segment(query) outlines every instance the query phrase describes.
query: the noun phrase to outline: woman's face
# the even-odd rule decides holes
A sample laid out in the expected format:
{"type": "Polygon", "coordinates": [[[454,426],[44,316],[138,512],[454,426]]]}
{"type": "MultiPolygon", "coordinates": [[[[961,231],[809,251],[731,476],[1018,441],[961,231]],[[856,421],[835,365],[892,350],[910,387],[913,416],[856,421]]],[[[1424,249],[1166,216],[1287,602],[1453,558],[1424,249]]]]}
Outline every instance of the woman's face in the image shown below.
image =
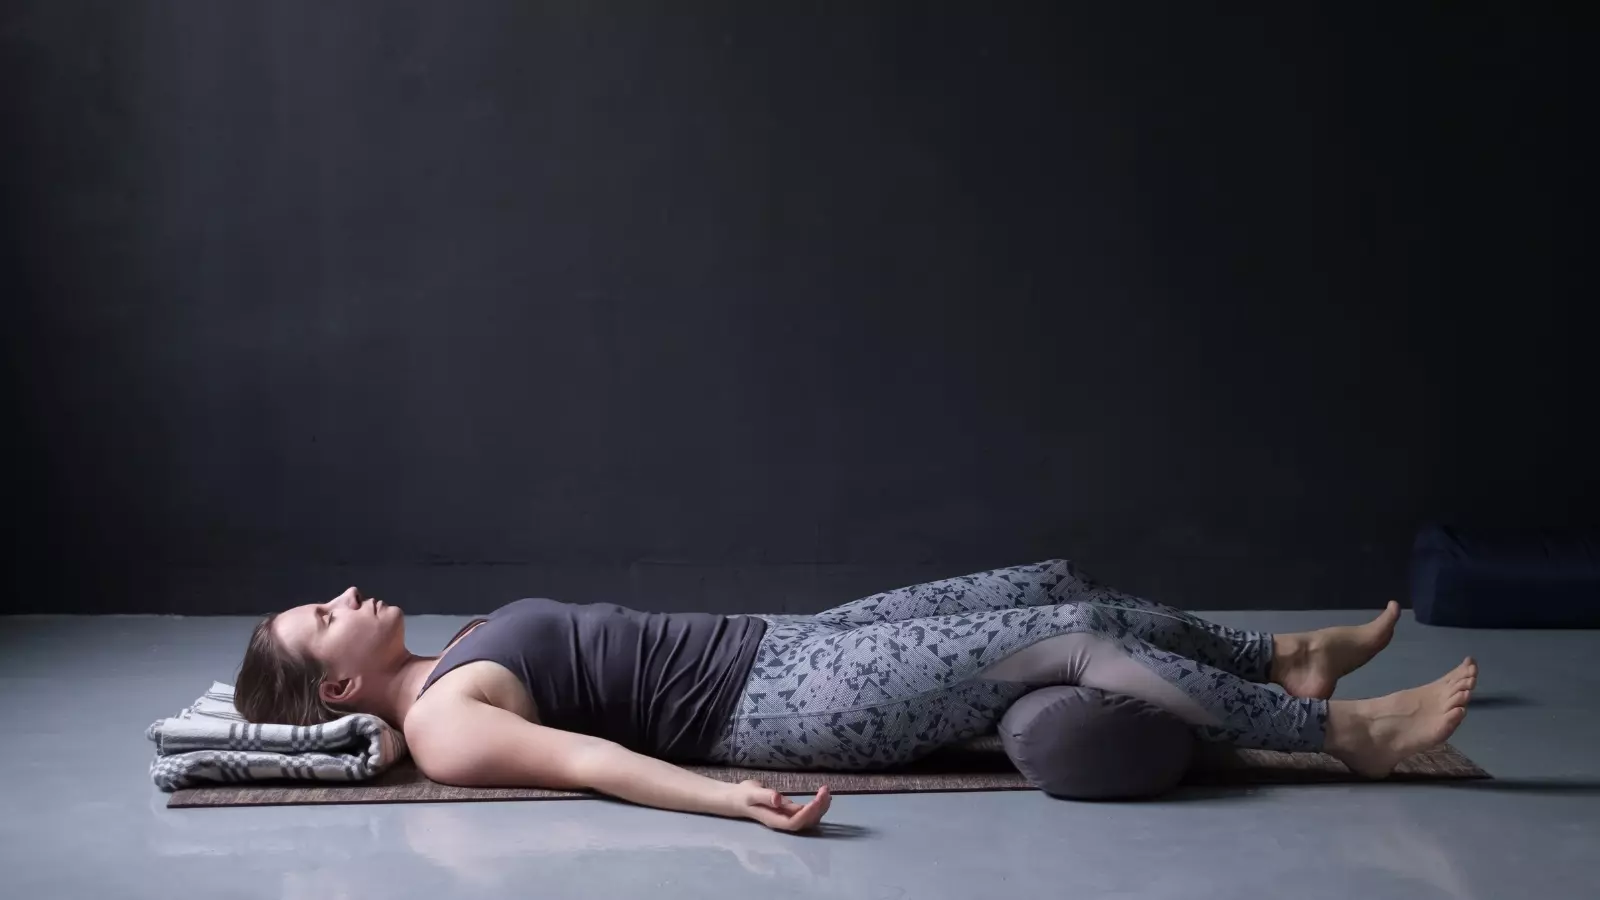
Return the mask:
{"type": "Polygon", "coordinates": [[[401,609],[365,596],[354,586],[326,603],[301,605],[281,613],[272,623],[279,641],[293,653],[317,660],[335,677],[344,677],[375,671],[405,652],[403,613],[401,609]]]}

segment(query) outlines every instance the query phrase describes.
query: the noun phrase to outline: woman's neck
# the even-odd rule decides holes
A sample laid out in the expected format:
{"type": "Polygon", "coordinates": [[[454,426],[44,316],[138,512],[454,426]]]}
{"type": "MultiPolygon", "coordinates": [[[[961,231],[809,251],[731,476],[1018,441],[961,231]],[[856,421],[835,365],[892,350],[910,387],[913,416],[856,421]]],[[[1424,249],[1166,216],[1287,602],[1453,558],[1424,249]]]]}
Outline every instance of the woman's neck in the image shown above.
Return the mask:
{"type": "Polygon", "coordinates": [[[421,689],[439,661],[439,657],[423,657],[409,654],[391,677],[387,679],[376,696],[372,698],[366,711],[379,716],[395,727],[402,727],[406,716],[416,701],[421,689]]]}
{"type": "Polygon", "coordinates": [[[446,646],[439,656],[419,657],[407,651],[406,657],[373,700],[371,712],[383,718],[396,728],[403,727],[406,716],[417,700],[428,678],[435,669],[441,658],[463,638],[487,620],[477,619],[465,626],[446,646]]]}

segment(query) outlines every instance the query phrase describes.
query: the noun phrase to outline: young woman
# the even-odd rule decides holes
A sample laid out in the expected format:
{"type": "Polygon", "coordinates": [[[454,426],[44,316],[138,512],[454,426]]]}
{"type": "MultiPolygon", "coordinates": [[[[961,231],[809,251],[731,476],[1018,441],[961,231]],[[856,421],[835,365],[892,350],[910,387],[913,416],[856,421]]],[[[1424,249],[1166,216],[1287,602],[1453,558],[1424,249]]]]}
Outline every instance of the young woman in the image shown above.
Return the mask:
{"type": "Polygon", "coordinates": [[[1364,775],[1382,778],[1405,758],[1446,740],[1464,718],[1478,668],[1470,658],[1433,683],[1372,700],[1330,700],[1337,681],[1387,646],[1400,613],[1395,603],[1366,625],[1278,635],[1232,629],[1096,584],[1067,561],[1053,560],[891,590],[814,615],[752,616],[643,613],[608,604],[569,604],[543,599],[520,599],[463,628],[436,658],[416,656],[405,647],[403,612],[351,588],[332,600],[274,614],[255,627],[236,684],[236,704],[250,721],[312,724],[352,712],[373,713],[403,729],[418,767],[433,780],[458,785],[519,785],[592,790],[654,807],[753,819],[775,829],[802,830],[819,822],[831,802],[826,788],[802,806],[752,780],[734,785],[692,774],[673,763],[704,762],[771,769],[863,770],[911,762],[944,745],[992,730],[1013,700],[1041,685],[1076,684],[1139,697],[1183,717],[1202,739],[1283,751],[1326,751],[1364,775]]]}

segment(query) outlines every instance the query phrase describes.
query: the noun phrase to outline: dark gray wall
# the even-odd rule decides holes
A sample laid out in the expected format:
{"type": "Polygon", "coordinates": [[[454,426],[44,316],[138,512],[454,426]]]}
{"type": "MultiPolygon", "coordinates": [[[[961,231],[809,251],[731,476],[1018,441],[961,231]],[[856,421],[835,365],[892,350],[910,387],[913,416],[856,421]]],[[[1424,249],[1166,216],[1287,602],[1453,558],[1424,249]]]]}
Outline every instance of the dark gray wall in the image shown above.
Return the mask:
{"type": "Polygon", "coordinates": [[[416,611],[477,612],[524,594],[713,610],[808,610],[914,580],[1055,556],[1070,556],[1106,581],[1194,608],[1373,606],[1401,592],[1409,537],[1425,521],[1558,525],[1595,519],[1592,339],[1573,316],[1594,289],[1578,255],[1590,207],[1580,198],[1578,53],[1595,35],[1521,9],[1397,11],[1362,19],[1340,4],[1227,17],[1195,4],[903,5],[556,3],[10,2],[0,9],[0,167],[11,608],[36,611],[255,612],[330,595],[352,582],[416,611]]]}

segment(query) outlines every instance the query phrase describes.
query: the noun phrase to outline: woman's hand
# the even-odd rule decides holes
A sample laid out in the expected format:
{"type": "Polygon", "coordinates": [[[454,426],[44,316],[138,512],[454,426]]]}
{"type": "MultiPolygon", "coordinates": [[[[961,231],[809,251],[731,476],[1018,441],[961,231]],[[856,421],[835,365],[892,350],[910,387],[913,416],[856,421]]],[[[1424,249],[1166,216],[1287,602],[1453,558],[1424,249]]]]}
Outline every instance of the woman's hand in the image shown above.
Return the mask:
{"type": "Polygon", "coordinates": [[[754,820],[774,830],[797,832],[812,828],[823,818],[831,804],[831,794],[826,786],[821,787],[811,801],[803,805],[791,801],[778,791],[766,788],[757,780],[745,780],[734,787],[733,800],[737,814],[754,820]]]}

